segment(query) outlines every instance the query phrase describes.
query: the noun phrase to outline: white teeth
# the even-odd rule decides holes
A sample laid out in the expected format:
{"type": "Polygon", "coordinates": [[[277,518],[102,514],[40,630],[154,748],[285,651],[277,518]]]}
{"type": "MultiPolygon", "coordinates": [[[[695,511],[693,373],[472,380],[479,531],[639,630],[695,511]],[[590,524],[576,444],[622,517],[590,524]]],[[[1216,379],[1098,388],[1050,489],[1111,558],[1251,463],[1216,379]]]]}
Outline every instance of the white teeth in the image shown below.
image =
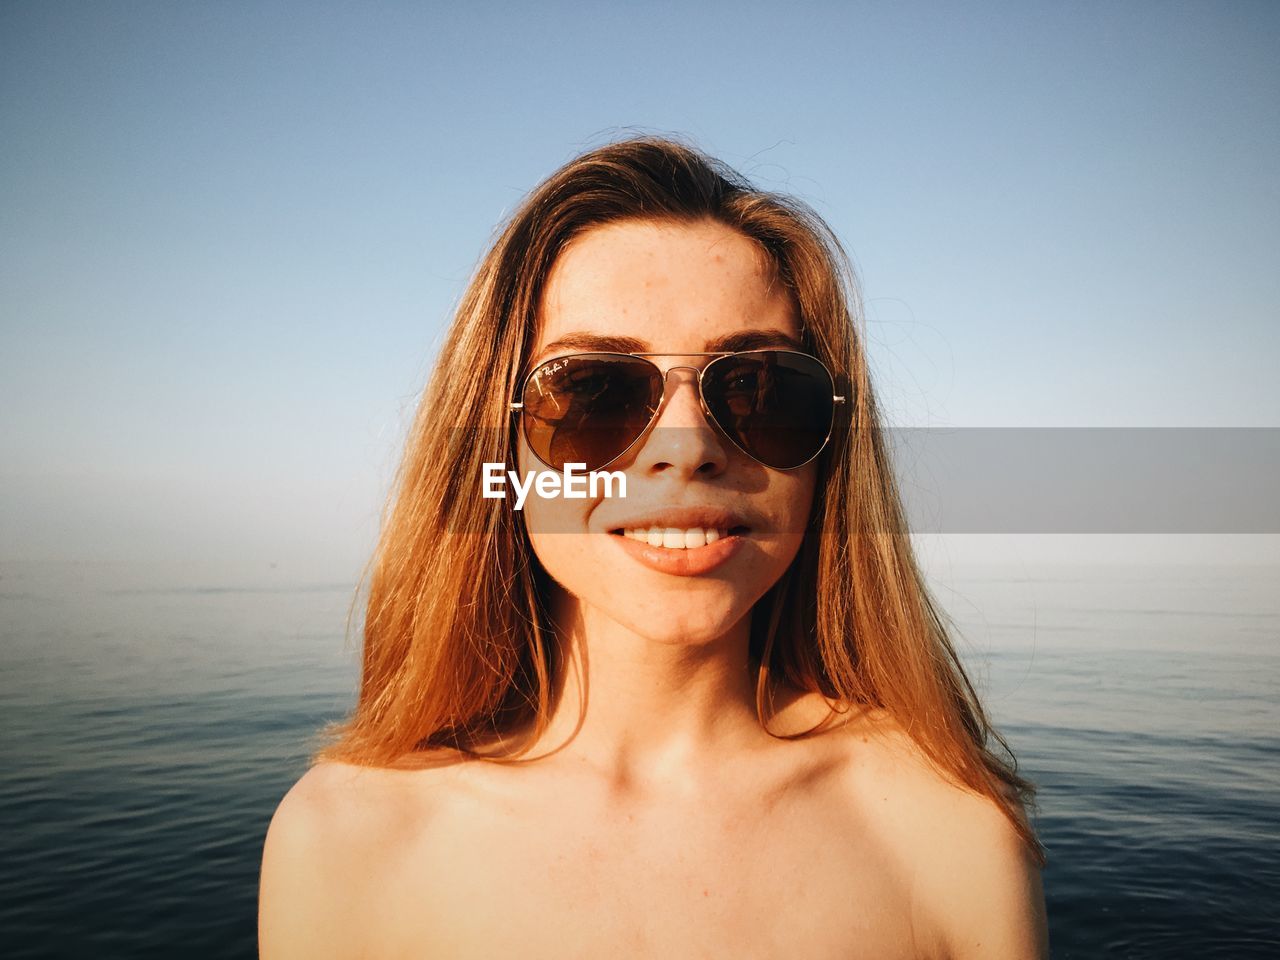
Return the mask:
{"type": "Polygon", "coordinates": [[[693,528],[687,529],[654,527],[652,528],[627,528],[622,532],[626,537],[656,547],[662,547],[668,549],[695,549],[715,542],[720,539],[728,536],[728,530],[693,528]]]}

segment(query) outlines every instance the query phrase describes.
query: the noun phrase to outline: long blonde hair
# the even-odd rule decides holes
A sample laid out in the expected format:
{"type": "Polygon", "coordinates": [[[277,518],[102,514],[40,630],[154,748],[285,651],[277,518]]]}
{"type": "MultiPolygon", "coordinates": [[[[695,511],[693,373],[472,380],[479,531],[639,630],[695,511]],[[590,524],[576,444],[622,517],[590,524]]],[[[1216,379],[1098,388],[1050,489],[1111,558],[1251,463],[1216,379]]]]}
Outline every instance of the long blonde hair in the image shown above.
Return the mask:
{"type": "Polygon", "coordinates": [[[445,747],[493,758],[481,745],[522,729],[526,750],[546,728],[562,668],[547,613],[549,583],[509,502],[476,495],[483,462],[515,462],[515,432],[508,406],[533,344],[543,286],[561,248],[591,227],[631,219],[686,223],[709,218],[739,231],[765,250],[796,299],[807,347],[837,373],[853,402],[820,460],[813,517],[795,562],[753,610],[751,650],[758,666],[757,713],[768,730],[771,678],[824,695],[834,706],[871,705],[892,715],[940,772],[999,804],[1041,863],[1044,855],[1024,811],[1034,793],[982,708],[915,562],[869,379],[856,282],[841,244],[818,216],[797,200],[758,190],[735,172],[689,145],[665,138],[637,137],[592,150],[564,165],[533,191],[506,223],[465,291],[417,413],[369,572],[360,691],[352,715],[322,732],[327,741],[313,758],[374,766],[403,766],[445,747]]]}

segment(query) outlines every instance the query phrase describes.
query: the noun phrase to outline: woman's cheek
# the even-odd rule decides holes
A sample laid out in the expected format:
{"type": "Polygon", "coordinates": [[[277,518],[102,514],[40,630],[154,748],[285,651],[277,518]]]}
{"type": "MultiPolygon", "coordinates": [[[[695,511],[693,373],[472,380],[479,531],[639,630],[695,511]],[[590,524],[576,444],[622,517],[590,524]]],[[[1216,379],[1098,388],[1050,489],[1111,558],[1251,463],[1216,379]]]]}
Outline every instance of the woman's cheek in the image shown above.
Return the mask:
{"type": "Polygon", "coordinates": [[[558,582],[576,596],[581,594],[598,566],[586,557],[592,535],[586,531],[586,517],[582,501],[548,500],[539,499],[537,503],[526,503],[524,511],[526,525],[535,554],[546,570],[558,582]]]}
{"type": "MultiPolygon", "coordinates": [[[[550,575],[565,588],[576,595],[589,585],[585,581],[598,569],[598,563],[592,563],[587,556],[591,534],[587,533],[589,516],[600,500],[569,498],[560,495],[545,497],[539,495],[535,486],[530,486],[518,514],[523,520],[536,556],[550,575]]],[[[551,472],[528,449],[522,439],[517,470],[523,483],[529,472],[551,472]]],[[[516,506],[514,492],[508,489],[511,510],[516,506]]]]}

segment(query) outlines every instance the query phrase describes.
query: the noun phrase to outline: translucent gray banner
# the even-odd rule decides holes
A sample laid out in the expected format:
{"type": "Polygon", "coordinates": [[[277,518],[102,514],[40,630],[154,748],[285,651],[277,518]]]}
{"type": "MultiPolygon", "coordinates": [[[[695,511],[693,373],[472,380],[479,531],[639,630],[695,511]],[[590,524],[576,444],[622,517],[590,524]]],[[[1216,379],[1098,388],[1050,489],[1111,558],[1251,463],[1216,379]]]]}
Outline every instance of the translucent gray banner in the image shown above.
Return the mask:
{"type": "Polygon", "coordinates": [[[926,533],[1280,533],[1280,428],[958,428],[890,430],[887,435],[911,531],[926,533]]]}
{"type": "MultiPolygon", "coordinates": [[[[893,468],[911,533],[1280,533],[1280,428],[897,428],[884,431],[881,439],[893,468]]],[[[641,442],[601,470],[627,474],[627,494],[621,497],[615,480],[608,504],[592,495],[589,477],[576,478],[567,490],[586,494],[568,501],[620,517],[646,516],[673,507],[707,507],[752,512],[753,499],[771,496],[768,469],[746,458],[722,438],[711,440],[703,429],[656,427],[641,442]],[[704,469],[683,486],[659,478],[671,463],[691,464],[690,457],[721,465],[704,469]]],[[[559,482],[529,480],[529,471],[551,473],[549,466],[531,458],[528,463],[475,468],[476,476],[459,484],[461,494],[469,487],[477,498],[496,493],[515,509],[521,484],[528,482],[521,510],[529,522],[529,502],[536,497],[564,498],[563,469],[559,482]]],[[[505,438],[459,429],[453,441],[469,447],[459,461],[472,462],[478,451],[505,449],[505,438]]],[[[534,510],[540,524],[567,532],[581,530],[572,510],[534,510]]],[[[841,449],[829,447],[822,457],[841,456],[841,449]]]]}

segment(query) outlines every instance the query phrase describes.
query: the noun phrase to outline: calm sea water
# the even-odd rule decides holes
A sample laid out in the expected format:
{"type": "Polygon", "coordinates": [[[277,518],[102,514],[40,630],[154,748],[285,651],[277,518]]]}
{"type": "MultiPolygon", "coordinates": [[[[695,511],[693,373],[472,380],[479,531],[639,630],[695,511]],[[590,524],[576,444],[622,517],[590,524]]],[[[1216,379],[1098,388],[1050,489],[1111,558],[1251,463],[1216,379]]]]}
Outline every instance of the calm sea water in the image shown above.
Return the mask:
{"type": "MultiPolygon", "coordinates": [[[[294,583],[270,570],[228,584],[174,587],[182,572],[0,564],[0,728],[3,732],[3,778],[0,783],[0,924],[6,956],[251,957],[255,954],[257,876],[263,836],[275,804],[305,768],[307,739],[322,722],[342,715],[355,691],[355,652],[342,641],[351,585],[294,583]]],[[[1280,571],[1273,567],[1116,567],[958,568],[934,588],[960,629],[962,649],[1024,770],[1041,785],[1038,825],[1051,855],[1045,878],[1055,958],[1276,957],[1280,950],[1280,571]]]]}

